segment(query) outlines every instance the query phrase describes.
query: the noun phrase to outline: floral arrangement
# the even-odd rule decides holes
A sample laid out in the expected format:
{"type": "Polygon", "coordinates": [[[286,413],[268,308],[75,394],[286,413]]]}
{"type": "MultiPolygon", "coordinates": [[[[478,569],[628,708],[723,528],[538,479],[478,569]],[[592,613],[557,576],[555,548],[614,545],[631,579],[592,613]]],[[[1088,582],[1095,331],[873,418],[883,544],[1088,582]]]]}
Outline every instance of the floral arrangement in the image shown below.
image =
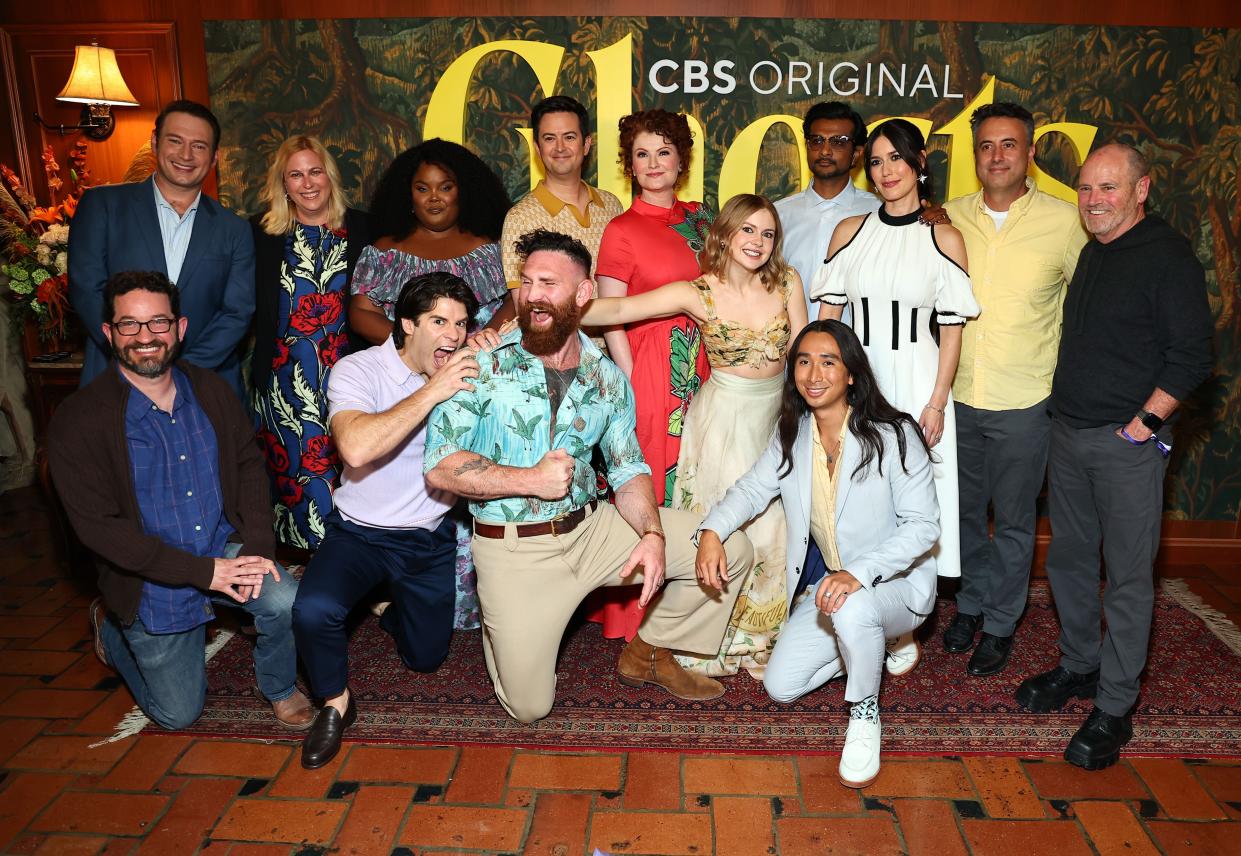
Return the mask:
{"type": "Polygon", "coordinates": [[[80,139],[69,153],[71,187],[66,189],[51,147],[45,147],[42,158],[52,203],[42,208],[12,170],[0,164],[0,260],[0,282],[6,284],[14,309],[14,324],[24,325],[27,318],[34,318],[41,339],[61,339],[67,334],[66,323],[69,315],[67,261],[69,226],[81,195],[91,183],[86,163],[86,142],[80,139]]]}

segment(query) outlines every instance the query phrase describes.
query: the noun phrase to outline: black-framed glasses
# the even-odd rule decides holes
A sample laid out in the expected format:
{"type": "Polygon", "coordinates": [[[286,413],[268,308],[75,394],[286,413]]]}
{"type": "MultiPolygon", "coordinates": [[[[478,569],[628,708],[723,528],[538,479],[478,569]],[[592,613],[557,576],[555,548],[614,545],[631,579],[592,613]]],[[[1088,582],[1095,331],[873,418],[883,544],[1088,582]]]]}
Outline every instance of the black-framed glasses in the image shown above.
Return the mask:
{"type": "Polygon", "coordinates": [[[160,334],[168,332],[172,327],[176,319],[165,317],[158,317],[142,322],[130,319],[113,322],[111,326],[118,333],[125,336],[135,336],[142,327],[146,327],[152,334],[160,334]]]}
{"type": "Polygon", "coordinates": [[[829,144],[833,149],[843,150],[853,145],[853,140],[851,136],[842,134],[825,137],[821,135],[810,135],[805,137],[806,143],[813,148],[822,148],[825,144],[829,144]]]}

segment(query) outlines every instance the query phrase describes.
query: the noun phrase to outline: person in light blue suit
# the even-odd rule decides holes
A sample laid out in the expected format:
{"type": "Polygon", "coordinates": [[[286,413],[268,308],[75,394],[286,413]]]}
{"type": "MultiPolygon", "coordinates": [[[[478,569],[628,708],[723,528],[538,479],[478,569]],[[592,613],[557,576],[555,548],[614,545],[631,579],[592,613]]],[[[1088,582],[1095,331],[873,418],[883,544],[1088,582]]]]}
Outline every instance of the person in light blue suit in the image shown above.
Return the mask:
{"type": "Polygon", "coordinates": [[[701,580],[725,571],[722,541],[779,497],[783,500],[789,545],[786,570],[791,616],[777,641],[764,675],[764,687],[775,701],[789,703],[847,672],[845,698],[852,706],[839,772],[842,784],[859,789],[872,783],[878,774],[881,733],[878,698],[888,639],[909,635],[932,613],[936,589],[936,564],[929,552],[940,534],[939,512],[928,450],[917,422],[884,400],[857,336],[850,327],[834,319],[809,323],[790,347],[780,417],[770,445],[756,463],[707,515],[698,531],[697,569],[701,580]],[[804,568],[803,558],[812,537],[823,554],[825,569],[804,568]]]}
{"type": "MultiPolygon", "coordinates": [[[[254,313],[254,244],[249,224],[201,192],[203,182],[216,163],[220,131],[218,120],[204,105],[181,99],[167,105],[156,119],[151,144],[157,167],[150,180],[91,188],[83,195],[71,224],[68,254],[69,298],[74,309],[84,320],[102,317],[104,285],[112,275],[125,271],[155,271],[166,275],[178,288],[182,313],[188,320],[180,358],[221,374],[243,399],[239,347],[254,313]]],[[[85,325],[89,335],[80,385],[84,386],[105,368],[113,354],[97,323],[85,325]]]]}

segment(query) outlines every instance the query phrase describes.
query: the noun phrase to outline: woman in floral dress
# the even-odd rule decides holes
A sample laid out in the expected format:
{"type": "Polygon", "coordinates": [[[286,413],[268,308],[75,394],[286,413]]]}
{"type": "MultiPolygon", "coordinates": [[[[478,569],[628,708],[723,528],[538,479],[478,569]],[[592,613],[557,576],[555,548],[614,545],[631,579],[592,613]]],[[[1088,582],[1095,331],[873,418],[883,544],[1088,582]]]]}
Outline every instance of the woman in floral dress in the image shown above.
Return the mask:
{"type": "MultiPolygon", "coordinates": [[[[372,344],[382,343],[392,332],[393,306],[403,286],[413,277],[435,271],[449,272],[463,279],[472,289],[480,305],[470,332],[487,325],[502,307],[512,307],[498,243],[504,219],[511,203],[498,176],[483,161],[463,146],[436,138],[417,145],[398,156],[383,174],[372,201],[370,213],[372,233],[380,237],[362,252],[353,281],[350,322],[355,330],[372,344]]],[[[463,505],[458,508],[457,592],[454,622],[455,629],[471,629],[479,626],[479,612],[470,546],[471,532],[463,505]]]]}
{"type": "MultiPolygon", "coordinates": [[[[710,228],[701,257],[702,274],[691,282],[675,282],[639,295],[593,301],[582,319],[585,324],[608,325],[683,314],[691,317],[699,326],[713,373],[694,399],[684,422],[671,505],[704,515],[752,465],[767,446],[780,408],[784,369],[789,343],[807,322],[799,276],[781,257],[781,227],[774,206],[762,196],[746,194],[730,199],[710,228]],[[766,319],[760,326],[752,326],[755,319],[766,319]]],[[[743,667],[759,680],[787,614],[785,583],[786,534],[783,511],[778,500],[743,527],[755,548],[755,567],[743,585],[720,651],[713,657],[677,656],[686,669],[714,676],[734,674],[743,667]]]]}
{"type": "Polygon", "coordinates": [[[327,384],[332,365],[352,349],[346,320],[350,278],[361,250],[369,242],[365,213],[347,207],[337,166],[321,142],[313,136],[299,135],[289,138],[278,148],[261,195],[266,210],[252,221],[256,250],[255,348],[251,363],[253,398],[260,442],[272,481],[277,536],[285,545],[314,551],[324,535],[324,521],[333,508],[332,493],[339,480],[340,463],[327,427],[327,384]]]}

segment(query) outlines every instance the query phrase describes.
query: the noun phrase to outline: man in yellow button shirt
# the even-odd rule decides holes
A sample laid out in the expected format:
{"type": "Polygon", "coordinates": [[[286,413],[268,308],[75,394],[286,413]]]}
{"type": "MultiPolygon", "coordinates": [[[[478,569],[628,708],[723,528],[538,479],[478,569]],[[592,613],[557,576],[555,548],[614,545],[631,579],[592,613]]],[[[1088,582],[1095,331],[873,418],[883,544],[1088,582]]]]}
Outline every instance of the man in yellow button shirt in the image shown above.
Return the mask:
{"type": "Polygon", "coordinates": [[[1033,118],[1029,111],[1013,102],[981,106],[971,117],[976,168],[982,191],[952,200],[945,207],[965,240],[973,291],[983,311],[966,325],[957,375],[953,387],[957,424],[962,572],[956,615],[943,637],[947,652],[969,651],[979,630],[982,636],[966,667],[969,674],[981,676],[999,673],[1007,664],[1017,623],[1025,607],[1037,522],[1036,502],[1046,470],[1050,421],[1046,402],[1055,368],[1065,291],[1086,238],[1076,207],[1037,189],[1026,173],[1034,161],[1033,118]],[[987,505],[994,508],[994,536],[989,535],[987,505]]]}

